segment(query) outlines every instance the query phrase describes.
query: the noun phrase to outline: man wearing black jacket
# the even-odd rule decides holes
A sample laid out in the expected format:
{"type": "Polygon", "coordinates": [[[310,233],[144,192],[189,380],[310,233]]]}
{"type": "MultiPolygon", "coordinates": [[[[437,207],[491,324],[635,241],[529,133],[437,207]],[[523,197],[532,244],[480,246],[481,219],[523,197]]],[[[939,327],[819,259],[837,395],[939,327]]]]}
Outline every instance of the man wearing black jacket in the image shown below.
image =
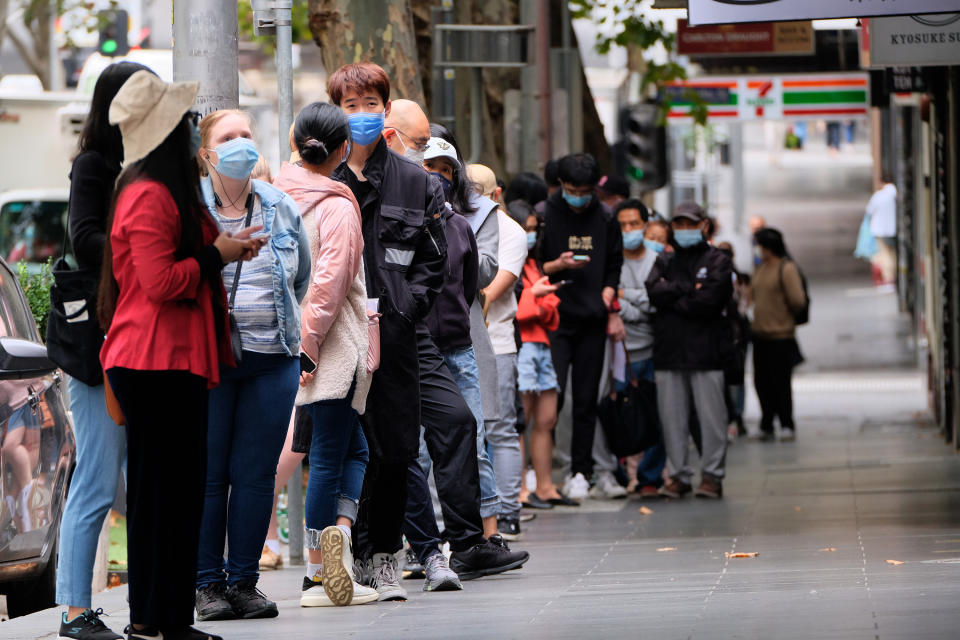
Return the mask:
{"type": "Polygon", "coordinates": [[[694,202],[684,202],[677,207],[671,220],[673,254],[660,254],[647,280],[646,286],[651,303],[657,310],[654,322],[654,355],[659,409],[667,455],[667,468],[670,478],[659,491],[664,497],[678,498],[690,492],[693,470],[689,463],[689,427],[692,400],[701,429],[702,456],[702,481],[695,494],[700,497],[720,499],[725,468],[727,414],[723,371],[733,354],[733,341],[725,311],[733,293],[731,260],[726,254],[707,244],[703,234],[708,220],[702,208],[694,202]]]}
{"type": "Polygon", "coordinates": [[[568,282],[558,289],[560,322],[559,328],[550,337],[553,361],[561,388],[560,402],[562,406],[568,372],[572,364],[573,429],[571,447],[571,474],[563,488],[567,499],[586,498],[593,469],[592,451],[595,430],[598,389],[602,373],[606,335],[618,340],[623,338],[624,331],[617,303],[617,294],[622,263],[622,236],[617,220],[603,208],[594,191],[601,174],[594,158],[588,154],[571,154],[559,160],[560,189],[546,200],[540,255],[544,271],[553,283],[568,282]]]}

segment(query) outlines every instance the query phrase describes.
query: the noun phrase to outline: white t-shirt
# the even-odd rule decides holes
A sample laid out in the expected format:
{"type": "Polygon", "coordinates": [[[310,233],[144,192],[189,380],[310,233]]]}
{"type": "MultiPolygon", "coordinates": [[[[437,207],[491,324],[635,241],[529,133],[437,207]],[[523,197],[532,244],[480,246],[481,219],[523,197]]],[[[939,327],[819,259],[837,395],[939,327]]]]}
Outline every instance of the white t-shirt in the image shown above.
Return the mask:
{"type": "Polygon", "coordinates": [[[872,196],[867,206],[866,210],[870,217],[870,229],[873,236],[880,238],[889,238],[897,236],[897,190],[893,184],[886,184],[872,196]]]}
{"type": "MultiPolygon", "coordinates": [[[[495,355],[513,354],[517,352],[513,322],[517,312],[517,300],[512,288],[490,304],[486,317],[489,335],[495,355]]],[[[498,210],[499,236],[498,269],[507,271],[519,278],[527,257],[527,240],[525,230],[502,210],[498,210]]]]}

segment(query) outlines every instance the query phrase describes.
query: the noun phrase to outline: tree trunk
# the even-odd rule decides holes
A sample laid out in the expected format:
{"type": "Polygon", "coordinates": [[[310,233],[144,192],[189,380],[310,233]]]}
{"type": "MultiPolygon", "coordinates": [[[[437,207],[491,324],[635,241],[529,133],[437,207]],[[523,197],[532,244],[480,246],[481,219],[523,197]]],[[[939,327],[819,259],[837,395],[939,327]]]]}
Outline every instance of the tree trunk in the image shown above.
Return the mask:
{"type": "Polygon", "coordinates": [[[392,98],[406,98],[423,105],[425,101],[414,32],[410,0],[309,0],[309,26],[315,41],[320,48],[324,66],[328,75],[344,64],[365,61],[370,61],[381,65],[390,77],[392,89],[392,98]]]}
{"type": "Polygon", "coordinates": [[[44,89],[50,90],[49,57],[49,40],[52,36],[50,29],[52,3],[48,0],[32,0],[25,15],[29,16],[29,22],[22,20],[17,20],[13,28],[7,28],[6,35],[14,45],[24,62],[34,74],[38,76],[44,89]]]}

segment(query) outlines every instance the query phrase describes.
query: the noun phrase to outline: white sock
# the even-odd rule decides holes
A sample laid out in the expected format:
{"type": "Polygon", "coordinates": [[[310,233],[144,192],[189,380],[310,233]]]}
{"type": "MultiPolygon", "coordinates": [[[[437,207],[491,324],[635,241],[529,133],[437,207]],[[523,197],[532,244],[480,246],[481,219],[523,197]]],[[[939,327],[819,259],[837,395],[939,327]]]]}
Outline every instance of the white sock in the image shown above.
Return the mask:
{"type": "Polygon", "coordinates": [[[307,577],[318,581],[321,575],[322,567],[322,563],[313,563],[307,562],[307,577]]]}
{"type": "Polygon", "coordinates": [[[352,533],[350,525],[335,525],[344,533],[348,540],[352,540],[352,533]]]}
{"type": "Polygon", "coordinates": [[[266,547],[274,553],[279,554],[280,552],[279,540],[275,539],[267,539],[265,542],[266,547]]]}

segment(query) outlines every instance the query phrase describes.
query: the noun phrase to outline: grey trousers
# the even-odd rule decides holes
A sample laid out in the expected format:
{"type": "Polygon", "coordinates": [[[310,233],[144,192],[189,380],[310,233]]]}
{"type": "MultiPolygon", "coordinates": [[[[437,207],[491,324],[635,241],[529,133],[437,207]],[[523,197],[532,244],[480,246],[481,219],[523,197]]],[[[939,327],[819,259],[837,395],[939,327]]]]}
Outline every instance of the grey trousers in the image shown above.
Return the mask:
{"type": "Polygon", "coordinates": [[[523,467],[519,444],[519,435],[516,428],[517,353],[496,355],[496,361],[500,415],[498,419],[485,421],[488,449],[491,455],[500,501],[500,516],[515,516],[519,514],[520,508],[519,497],[523,467]]]}
{"type": "Polygon", "coordinates": [[[656,370],[658,404],[667,456],[667,470],[670,477],[690,485],[694,471],[689,462],[690,435],[689,431],[690,405],[691,397],[701,428],[703,450],[701,460],[701,474],[718,480],[724,478],[726,448],[727,410],[724,398],[724,377],[722,371],[666,371],[656,370]]]}

